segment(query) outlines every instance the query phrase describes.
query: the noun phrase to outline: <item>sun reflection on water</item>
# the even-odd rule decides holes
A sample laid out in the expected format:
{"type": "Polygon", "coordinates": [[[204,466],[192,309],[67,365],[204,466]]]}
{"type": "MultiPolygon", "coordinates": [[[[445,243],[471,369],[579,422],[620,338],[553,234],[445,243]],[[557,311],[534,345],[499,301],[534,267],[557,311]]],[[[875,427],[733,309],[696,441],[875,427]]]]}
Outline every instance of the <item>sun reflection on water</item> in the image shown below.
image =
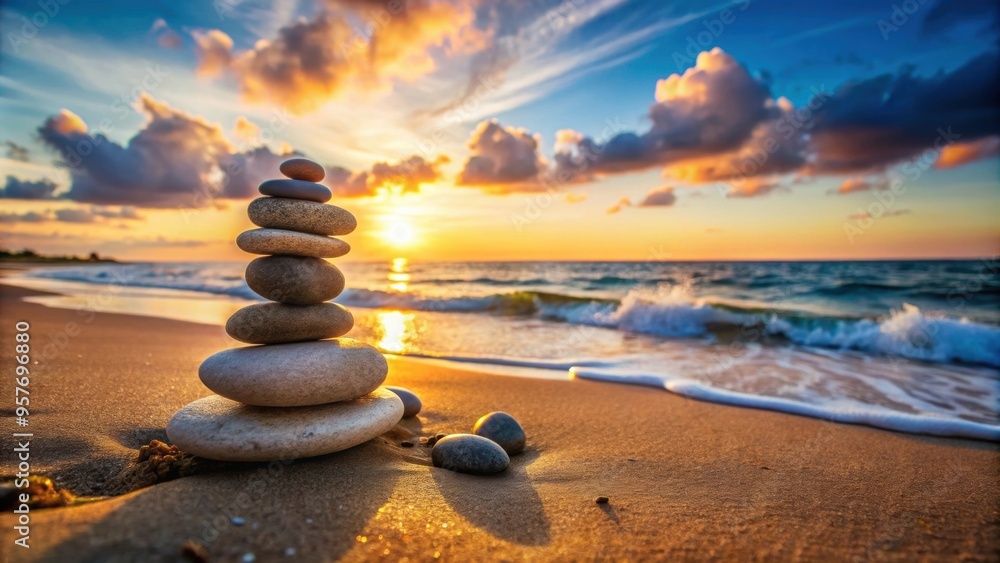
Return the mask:
{"type": "Polygon", "coordinates": [[[405,292],[408,290],[409,283],[411,276],[408,272],[408,260],[405,258],[396,258],[391,261],[390,270],[387,277],[390,282],[389,287],[392,291],[405,292]]]}
{"type": "Polygon", "coordinates": [[[415,314],[399,311],[376,311],[374,327],[380,338],[376,346],[385,351],[392,353],[401,353],[407,350],[415,334],[415,314]]]}

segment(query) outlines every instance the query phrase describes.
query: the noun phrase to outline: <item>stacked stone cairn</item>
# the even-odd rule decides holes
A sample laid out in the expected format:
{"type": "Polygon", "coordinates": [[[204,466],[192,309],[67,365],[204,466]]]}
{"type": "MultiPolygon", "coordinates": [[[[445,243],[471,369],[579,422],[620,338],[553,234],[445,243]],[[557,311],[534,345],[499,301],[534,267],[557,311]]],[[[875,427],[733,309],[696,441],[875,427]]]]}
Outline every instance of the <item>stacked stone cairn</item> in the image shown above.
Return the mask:
{"type": "Polygon", "coordinates": [[[330,189],[318,183],[326,176],[322,167],[312,161],[297,158],[282,163],[279,170],[288,178],[263,181],[258,190],[266,196],[249,203],[248,218],[260,227],[238,235],[237,246],[248,253],[266,255],[250,262],[244,279],[253,291],[272,302],[246,306],[230,317],[225,330],[235,339],[254,346],[231,348],[208,357],[199,368],[200,380],[216,394],[197,400],[178,410],[167,425],[167,434],[172,443],[187,453],[206,458],[227,461],[273,461],[315,456],[347,449],[377,437],[392,429],[404,415],[404,404],[396,394],[380,386],[387,376],[388,363],[377,349],[356,340],[341,337],[352,329],[355,319],[345,307],[327,302],[343,292],[346,280],[340,270],[323,259],[347,255],[350,245],[330,235],[347,235],[356,228],[356,218],[348,211],[325,203],[333,197],[330,189]]]}

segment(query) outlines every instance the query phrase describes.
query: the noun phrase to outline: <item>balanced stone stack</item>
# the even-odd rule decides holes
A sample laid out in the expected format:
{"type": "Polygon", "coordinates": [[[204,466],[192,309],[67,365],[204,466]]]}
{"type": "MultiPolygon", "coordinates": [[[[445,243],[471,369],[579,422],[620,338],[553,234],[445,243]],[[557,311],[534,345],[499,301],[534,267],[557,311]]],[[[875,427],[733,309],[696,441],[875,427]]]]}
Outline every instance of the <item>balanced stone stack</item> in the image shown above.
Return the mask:
{"type": "Polygon", "coordinates": [[[174,414],[167,427],[168,438],[182,450],[201,457],[229,461],[270,461],[321,455],[353,447],[387,432],[400,421],[404,413],[403,402],[392,392],[380,387],[389,371],[386,360],[377,349],[355,340],[341,337],[353,328],[354,318],[343,306],[327,302],[340,294],[346,284],[342,272],[322,258],[340,257],[350,252],[349,244],[330,235],[345,235],[356,229],[356,219],[348,211],[325,203],[333,197],[329,189],[318,183],[325,176],[322,166],[304,159],[292,159],[281,164],[280,171],[289,178],[264,181],[258,189],[266,196],[252,201],[247,211],[252,222],[260,227],[240,234],[236,244],[247,253],[267,255],[253,260],[246,269],[245,281],[254,292],[274,302],[247,306],[230,317],[225,330],[236,340],[255,345],[222,351],[204,360],[198,372],[203,383],[217,394],[194,401],[174,414]]]}

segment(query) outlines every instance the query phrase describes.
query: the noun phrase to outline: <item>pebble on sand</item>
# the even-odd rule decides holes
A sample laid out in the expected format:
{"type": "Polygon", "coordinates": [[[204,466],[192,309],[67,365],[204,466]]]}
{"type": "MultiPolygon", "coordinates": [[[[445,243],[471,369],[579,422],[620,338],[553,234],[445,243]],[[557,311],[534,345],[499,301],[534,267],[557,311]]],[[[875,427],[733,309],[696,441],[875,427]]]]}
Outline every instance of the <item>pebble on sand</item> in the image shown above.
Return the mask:
{"type": "Polygon", "coordinates": [[[246,283],[256,293],[269,300],[294,305],[307,305],[325,302],[339,295],[342,291],[346,281],[339,269],[322,259],[310,257],[288,256],[264,256],[251,261],[245,272],[246,283]]]}
{"type": "Polygon", "coordinates": [[[433,464],[438,467],[462,473],[477,475],[492,475],[505,471],[509,465],[510,461],[509,457],[499,445],[488,439],[471,434],[452,434],[436,442],[431,452],[433,464]]]}
{"type": "Polygon", "coordinates": [[[299,180],[314,182],[319,182],[325,178],[325,171],[323,167],[317,163],[304,158],[294,158],[282,162],[279,167],[279,171],[288,178],[299,180]]]}
{"type": "Polygon", "coordinates": [[[609,502],[609,498],[605,496],[600,496],[595,499],[595,503],[598,504],[608,504],[609,502]]]}
{"type": "Polygon", "coordinates": [[[385,388],[391,391],[400,397],[404,405],[404,418],[410,418],[416,416],[420,411],[422,407],[422,403],[417,395],[411,391],[405,388],[396,386],[385,386],[385,388]]]}
{"type": "Polygon", "coordinates": [[[508,455],[514,455],[523,451],[526,443],[526,435],[520,424],[509,414],[502,412],[494,412],[481,417],[474,425],[472,433],[489,439],[500,445],[508,455]]]}

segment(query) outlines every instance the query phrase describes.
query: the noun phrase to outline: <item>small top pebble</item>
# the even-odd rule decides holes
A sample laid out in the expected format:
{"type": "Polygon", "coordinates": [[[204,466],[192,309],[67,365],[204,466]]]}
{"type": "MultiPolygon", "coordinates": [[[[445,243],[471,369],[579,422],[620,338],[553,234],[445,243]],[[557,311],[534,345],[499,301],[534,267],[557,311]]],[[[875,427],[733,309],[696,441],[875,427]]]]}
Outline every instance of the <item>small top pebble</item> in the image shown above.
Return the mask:
{"type": "Polygon", "coordinates": [[[295,158],[284,161],[279,167],[280,172],[288,178],[313,182],[319,182],[325,178],[325,172],[322,166],[317,163],[307,159],[301,158],[295,158]]]}

